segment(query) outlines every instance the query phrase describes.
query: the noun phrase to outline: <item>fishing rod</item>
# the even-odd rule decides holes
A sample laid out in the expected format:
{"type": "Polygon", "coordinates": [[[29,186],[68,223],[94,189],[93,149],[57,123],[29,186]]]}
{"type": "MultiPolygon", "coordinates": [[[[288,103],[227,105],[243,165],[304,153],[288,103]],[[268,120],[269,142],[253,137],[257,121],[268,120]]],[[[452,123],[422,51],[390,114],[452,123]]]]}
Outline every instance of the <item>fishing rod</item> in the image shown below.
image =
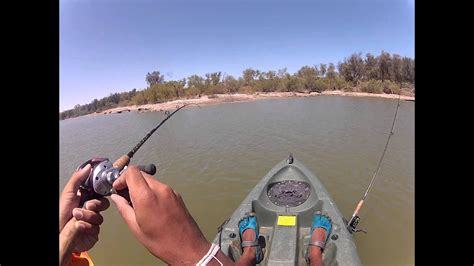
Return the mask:
{"type": "Polygon", "coordinates": [[[376,170],[373,175],[371,180],[362,198],[357,205],[353,213],[351,218],[347,223],[345,219],[344,220],[346,223],[347,228],[350,233],[363,231],[361,232],[368,233],[362,229],[358,229],[357,226],[359,224],[360,218],[358,215],[363,205],[366,198],[372,187],[380,169],[383,160],[390,140],[392,135],[394,134],[393,131],[400,104],[401,92],[400,90],[397,105],[390,132],[382,154],[379,160],[376,170]]]}
{"type": "Polygon", "coordinates": [[[138,150],[148,139],[154,132],[172,116],[180,110],[190,104],[184,104],[184,105],[178,108],[170,114],[169,111],[165,111],[166,118],[164,119],[147,134],[132,150],[115,161],[113,165],[114,167],[122,169],[129,164],[130,160],[138,150]]]}
{"type": "MultiPolygon", "coordinates": [[[[122,156],[113,163],[110,162],[108,158],[95,158],[88,160],[79,166],[78,169],[83,169],[87,164],[91,164],[92,170],[86,180],[81,184],[80,188],[82,199],[80,204],[81,206],[87,201],[91,199],[98,198],[111,195],[112,193],[116,193],[126,198],[131,203],[128,192],[128,188],[120,191],[115,191],[112,186],[113,182],[117,179],[130,162],[131,159],[140,148],[150,137],[158,129],[171,117],[180,110],[191,103],[187,103],[177,109],[171,113],[168,111],[165,112],[166,118],[164,119],[148,132],[146,136],[138,142],[136,146],[126,154],[122,156]]],[[[154,176],[156,172],[156,166],[153,164],[145,166],[137,166],[140,170],[154,176]]]]}

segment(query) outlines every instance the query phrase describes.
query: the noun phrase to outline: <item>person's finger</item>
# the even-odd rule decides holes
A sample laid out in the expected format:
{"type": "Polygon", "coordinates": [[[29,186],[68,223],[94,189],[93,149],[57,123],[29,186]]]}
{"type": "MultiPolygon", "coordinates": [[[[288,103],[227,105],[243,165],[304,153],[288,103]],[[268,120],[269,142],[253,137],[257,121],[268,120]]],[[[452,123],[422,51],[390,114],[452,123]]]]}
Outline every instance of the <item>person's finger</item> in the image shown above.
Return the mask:
{"type": "Polygon", "coordinates": [[[86,202],[85,201],[84,208],[86,209],[95,212],[100,212],[105,210],[109,208],[110,207],[110,203],[108,199],[104,197],[103,198],[90,200],[86,202]]]}
{"type": "Polygon", "coordinates": [[[120,214],[123,218],[132,232],[137,236],[139,236],[141,231],[137,223],[134,209],[131,207],[126,199],[116,194],[112,194],[111,197],[112,200],[115,204],[120,214]]]}
{"type": "Polygon", "coordinates": [[[148,184],[152,189],[153,190],[159,192],[163,192],[167,193],[170,192],[174,194],[174,190],[171,189],[168,185],[161,182],[153,176],[148,174],[145,172],[141,172],[143,177],[144,177],[148,184]]]}
{"type": "Polygon", "coordinates": [[[83,221],[76,221],[75,224],[76,230],[77,228],[77,232],[85,233],[91,235],[98,235],[100,232],[100,228],[98,225],[94,225],[83,221]]]}
{"type": "Polygon", "coordinates": [[[149,185],[150,185],[156,182],[157,181],[159,182],[155,177],[145,172],[141,171],[140,171],[142,175],[145,179],[149,185]]]}
{"type": "Polygon", "coordinates": [[[154,194],[142,174],[139,170],[137,166],[129,166],[124,172],[121,176],[122,180],[117,179],[113,184],[113,185],[116,190],[120,190],[124,189],[128,187],[130,198],[134,206],[140,208],[140,207],[135,205],[138,201],[147,203],[150,202],[150,199],[153,198],[154,194]]]}
{"type": "Polygon", "coordinates": [[[120,175],[118,179],[114,181],[113,185],[114,189],[118,190],[122,190],[128,187],[135,185],[139,187],[141,186],[148,187],[148,185],[143,176],[141,171],[139,170],[137,166],[131,165],[129,165],[125,171],[120,175]]]}
{"type": "Polygon", "coordinates": [[[78,190],[81,183],[85,181],[89,175],[91,170],[91,166],[92,165],[88,164],[86,166],[79,170],[74,173],[66,185],[63,190],[63,193],[72,193],[76,194],[78,190]]]}
{"type": "Polygon", "coordinates": [[[82,221],[95,225],[101,225],[103,222],[103,218],[99,213],[88,210],[81,208],[75,208],[73,211],[73,215],[77,220],[82,221]]]}

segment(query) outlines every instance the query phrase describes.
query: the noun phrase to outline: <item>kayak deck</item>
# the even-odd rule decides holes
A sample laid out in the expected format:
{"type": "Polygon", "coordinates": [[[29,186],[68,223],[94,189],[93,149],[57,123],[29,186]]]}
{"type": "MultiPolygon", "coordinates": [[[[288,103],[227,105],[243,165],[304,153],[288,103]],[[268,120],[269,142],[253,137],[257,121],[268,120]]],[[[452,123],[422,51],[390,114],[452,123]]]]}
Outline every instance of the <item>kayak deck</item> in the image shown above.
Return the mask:
{"type": "Polygon", "coordinates": [[[247,212],[254,212],[257,218],[260,234],[265,240],[264,259],[259,265],[306,265],[304,254],[310,239],[310,233],[313,214],[317,211],[321,211],[329,216],[332,220],[332,231],[323,254],[324,265],[362,265],[352,236],[346,228],[342,215],[334,202],[320,181],[300,162],[292,158],[282,161],[269,171],[265,177],[258,183],[224,225],[213,241],[217,244],[221,244],[221,250],[235,261],[241,256],[241,242],[238,225],[239,221],[247,212]]]}

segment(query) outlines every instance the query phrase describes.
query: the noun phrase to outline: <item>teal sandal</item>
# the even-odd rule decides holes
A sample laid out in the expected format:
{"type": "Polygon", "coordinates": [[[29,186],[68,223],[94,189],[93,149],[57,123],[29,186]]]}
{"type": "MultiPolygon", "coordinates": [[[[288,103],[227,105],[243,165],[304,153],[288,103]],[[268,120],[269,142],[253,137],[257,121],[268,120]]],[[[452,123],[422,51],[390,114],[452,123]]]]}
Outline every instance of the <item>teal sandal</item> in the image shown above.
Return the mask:
{"type": "Polygon", "coordinates": [[[256,246],[257,247],[256,252],[256,264],[260,263],[263,259],[263,253],[261,245],[259,243],[259,229],[255,213],[247,213],[239,222],[239,229],[241,240],[241,247],[252,247],[256,246]],[[244,231],[248,229],[252,229],[255,231],[256,235],[256,239],[253,241],[242,241],[244,231]]]}
{"type": "Polygon", "coordinates": [[[317,246],[321,248],[321,251],[323,251],[331,233],[332,226],[332,222],[330,217],[328,215],[324,215],[319,211],[318,211],[314,214],[313,219],[313,221],[311,229],[310,237],[310,241],[307,248],[305,256],[306,262],[309,263],[310,249],[311,246],[317,246]],[[316,228],[322,228],[326,230],[326,240],[324,241],[311,241],[311,240],[313,233],[316,228]]]}

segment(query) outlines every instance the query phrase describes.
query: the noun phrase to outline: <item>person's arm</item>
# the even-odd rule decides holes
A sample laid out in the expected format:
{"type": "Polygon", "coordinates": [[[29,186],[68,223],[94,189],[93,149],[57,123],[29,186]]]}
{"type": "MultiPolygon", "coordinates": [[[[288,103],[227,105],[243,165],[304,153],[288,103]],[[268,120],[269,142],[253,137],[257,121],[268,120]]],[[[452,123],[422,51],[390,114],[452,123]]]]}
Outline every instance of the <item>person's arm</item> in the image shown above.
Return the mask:
{"type": "Polygon", "coordinates": [[[71,255],[73,251],[73,247],[72,242],[73,238],[70,236],[68,236],[60,234],[59,239],[60,248],[59,251],[60,252],[59,257],[60,265],[63,266],[67,265],[71,258],[71,255]]]}
{"type": "MultiPolygon", "coordinates": [[[[193,218],[188,211],[179,193],[147,174],[142,172],[135,166],[129,166],[119,178],[115,181],[113,185],[116,190],[121,190],[128,187],[132,206],[129,205],[126,199],[116,194],[111,195],[112,200],[117,206],[119,212],[136,238],[155,256],[167,263],[173,265],[195,265],[209,250],[212,244],[207,241],[193,218]]],[[[224,265],[233,265],[232,260],[231,260],[220,251],[216,256],[224,265]]],[[[208,265],[219,265],[219,263],[213,258],[208,265]]]]}

